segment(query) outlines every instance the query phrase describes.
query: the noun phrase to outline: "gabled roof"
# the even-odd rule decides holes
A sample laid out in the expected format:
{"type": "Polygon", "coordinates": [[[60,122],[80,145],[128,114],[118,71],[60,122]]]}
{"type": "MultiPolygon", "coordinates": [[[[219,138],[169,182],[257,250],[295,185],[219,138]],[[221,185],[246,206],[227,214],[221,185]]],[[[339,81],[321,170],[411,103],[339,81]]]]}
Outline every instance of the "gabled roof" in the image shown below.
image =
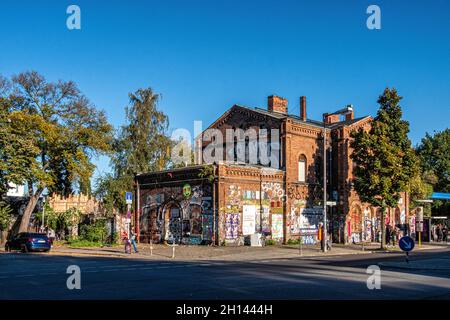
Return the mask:
{"type": "MultiPolygon", "coordinates": [[[[237,104],[235,104],[210,125],[207,129],[213,127],[217,123],[229,115],[234,109],[239,108],[244,109],[248,111],[253,112],[269,117],[279,120],[282,120],[288,118],[292,120],[296,123],[304,124],[322,128],[324,127],[324,122],[310,119],[305,120],[307,121],[302,120],[299,116],[292,114],[287,114],[276,112],[271,112],[265,109],[259,108],[258,107],[254,108],[249,107],[237,104]]],[[[343,126],[348,126],[367,118],[371,116],[365,116],[350,120],[337,122],[330,124],[326,124],[326,128],[333,129],[343,126]]]]}
{"type": "Polygon", "coordinates": [[[370,118],[370,116],[365,116],[363,117],[355,118],[350,120],[337,122],[336,123],[332,123],[327,125],[328,128],[333,129],[337,128],[341,126],[349,126],[353,124],[358,122],[367,118],[370,118]]]}

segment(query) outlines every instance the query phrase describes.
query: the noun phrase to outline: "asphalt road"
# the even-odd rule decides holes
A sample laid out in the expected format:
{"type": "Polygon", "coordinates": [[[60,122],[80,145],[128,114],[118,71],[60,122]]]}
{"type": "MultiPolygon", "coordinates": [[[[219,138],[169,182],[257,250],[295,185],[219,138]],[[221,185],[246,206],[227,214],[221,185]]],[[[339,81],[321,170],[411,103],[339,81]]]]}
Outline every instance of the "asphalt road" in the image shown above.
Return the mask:
{"type": "Polygon", "coordinates": [[[367,285],[367,267],[383,261],[400,261],[404,259],[404,255],[393,253],[349,255],[345,256],[260,260],[249,262],[200,261],[190,262],[113,258],[60,256],[41,254],[0,253],[0,299],[450,299],[450,250],[445,248],[426,252],[413,253],[410,259],[432,261],[449,267],[447,270],[418,270],[390,269],[381,267],[381,289],[368,290],[367,285]],[[66,281],[69,276],[66,272],[69,265],[78,265],[81,271],[81,289],[67,290],[66,281]]]}

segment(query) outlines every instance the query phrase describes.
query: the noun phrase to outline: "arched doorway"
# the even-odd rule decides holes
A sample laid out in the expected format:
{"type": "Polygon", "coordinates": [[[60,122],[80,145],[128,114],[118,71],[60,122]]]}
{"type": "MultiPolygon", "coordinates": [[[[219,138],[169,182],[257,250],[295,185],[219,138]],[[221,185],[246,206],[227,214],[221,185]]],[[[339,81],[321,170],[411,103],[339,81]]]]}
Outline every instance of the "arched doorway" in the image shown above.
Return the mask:
{"type": "Polygon", "coordinates": [[[159,222],[161,226],[161,241],[172,243],[181,243],[182,231],[182,210],[180,204],[174,201],[171,201],[164,205],[159,218],[159,222]]]}
{"type": "Polygon", "coordinates": [[[400,208],[398,207],[395,208],[394,217],[394,226],[399,227],[400,223],[401,225],[400,213],[401,215],[400,208]]]}

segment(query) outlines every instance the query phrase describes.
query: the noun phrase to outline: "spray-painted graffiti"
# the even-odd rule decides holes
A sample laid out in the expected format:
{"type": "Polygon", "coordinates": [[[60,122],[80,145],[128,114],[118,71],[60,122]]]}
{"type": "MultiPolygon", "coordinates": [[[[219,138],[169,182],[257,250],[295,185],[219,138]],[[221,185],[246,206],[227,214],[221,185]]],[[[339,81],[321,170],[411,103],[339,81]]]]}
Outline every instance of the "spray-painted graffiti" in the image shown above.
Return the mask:
{"type": "Polygon", "coordinates": [[[291,206],[290,218],[288,222],[290,230],[291,235],[299,235],[301,230],[301,209],[305,207],[307,201],[303,200],[294,200],[291,206]]]}
{"type": "Polygon", "coordinates": [[[234,206],[239,206],[241,202],[242,197],[241,190],[240,186],[230,185],[227,199],[229,205],[234,206]]]}
{"type": "Polygon", "coordinates": [[[263,182],[262,185],[262,189],[267,195],[269,199],[275,200],[282,201],[284,196],[284,190],[281,184],[280,183],[270,182],[263,182]]]}
{"type": "Polygon", "coordinates": [[[266,234],[270,233],[271,231],[270,221],[269,210],[269,206],[262,206],[262,232],[266,234]]]}
{"type": "Polygon", "coordinates": [[[305,244],[315,244],[317,243],[316,238],[314,235],[302,235],[301,238],[302,243],[305,244]]]}
{"type": "Polygon", "coordinates": [[[204,240],[212,240],[212,223],[208,224],[212,218],[212,205],[211,189],[209,186],[195,185],[191,187],[191,192],[187,198],[183,191],[182,186],[168,187],[152,190],[147,193],[141,194],[144,201],[142,205],[142,213],[140,219],[140,225],[141,241],[172,241],[186,243],[198,243],[204,240]],[[204,215],[211,216],[211,218],[204,218],[204,215]],[[206,231],[203,230],[206,224],[206,231]]]}

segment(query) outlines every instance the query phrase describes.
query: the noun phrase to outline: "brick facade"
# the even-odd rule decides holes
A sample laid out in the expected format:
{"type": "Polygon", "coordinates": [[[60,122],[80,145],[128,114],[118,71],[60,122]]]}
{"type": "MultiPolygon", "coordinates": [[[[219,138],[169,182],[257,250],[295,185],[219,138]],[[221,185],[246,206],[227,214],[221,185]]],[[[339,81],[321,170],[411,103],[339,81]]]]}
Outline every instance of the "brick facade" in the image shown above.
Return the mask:
{"type": "MultiPolygon", "coordinates": [[[[240,130],[254,129],[257,133],[256,142],[260,142],[262,129],[266,129],[270,137],[273,128],[280,133],[275,139],[280,148],[273,148],[275,157],[268,164],[250,162],[249,152],[252,139],[246,140],[244,160],[237,157],[239,147],[236,142],[228,145],[202,133],[195,141],[197,160],[204,164],[205,159],[201,157],[212,144],[223,144],[223,157],[215,162],[215,181],[200,176],[202,165],[136,176],[138,199],[137,209],[141,241],[166,241],[175,236],[184,243],[242,244],[245,237],[255,232],[261,232],[268,238],[281,242],[302,237],[303,243],[316,243],[318,225],[323,219],[324,130],[326,135],[327,200],[336,201],[336,206],[328,207],[329,230],[335,242],[379,241],[380,227],[379,210],[361,202],[352,185],[353,178],[350,143],[350,132],[359,128],[369,129],[372,118],[368,116],[355,119],[352,111],[343,116],[325,113],[322,122],[306,119],[306,97],[300,97],[300,115],[288,114],[288,103],[286,99],[270,95],[267,108],[251,108],[235,105],[227,111],[207,129],[217,129],[226,139],[227,129],[240,130]],[[184,194],[184,187],[192,191],[184,194]]],[[[390,209],[386,219],[391,225],[408,224],[408,195],[403,193],[398,207],[390,209]]]]}

